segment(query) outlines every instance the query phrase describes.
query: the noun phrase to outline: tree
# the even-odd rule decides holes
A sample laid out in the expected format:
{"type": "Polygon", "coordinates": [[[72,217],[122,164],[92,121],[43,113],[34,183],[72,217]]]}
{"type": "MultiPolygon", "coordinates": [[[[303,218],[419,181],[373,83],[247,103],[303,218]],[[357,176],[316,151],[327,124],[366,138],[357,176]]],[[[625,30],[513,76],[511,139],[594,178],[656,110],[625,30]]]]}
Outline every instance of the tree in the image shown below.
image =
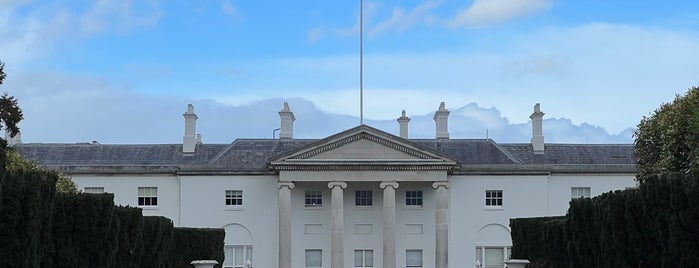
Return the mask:
{"type": "Polygon", "coordinates": [[[656,177],[651,175],[656,175],[670,173],[699,174],[699,87],[691,87],[684,96],[677,95],[673,102],[663,104],[648,117],[643,117],[634,134],[635,138],[634,146],[639,168],[637,178],[641,184],[648,178],[656,177]]]}
{"type": "MultiPolygon", "coordinates": [[[[17,103],[17,101],[14,97],[10,96],[5,92],[0,99],[0,130],[4,130],[8,132],[12,138],[19,133],[19,129],[17,125],[23,118],[22,112],[17,103]]],[[[4,63],[0,61],[0,86],[6,77],[4,70],[4,63]]]]}

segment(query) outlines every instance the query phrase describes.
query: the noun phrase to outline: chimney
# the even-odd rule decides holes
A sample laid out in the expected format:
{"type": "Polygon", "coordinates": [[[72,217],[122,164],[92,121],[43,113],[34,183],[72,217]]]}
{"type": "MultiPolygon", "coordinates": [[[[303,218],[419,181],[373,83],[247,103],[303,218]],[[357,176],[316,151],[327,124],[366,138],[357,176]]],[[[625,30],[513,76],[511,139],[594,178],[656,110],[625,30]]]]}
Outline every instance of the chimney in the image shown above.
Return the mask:
{"type": "Polygon", "coordinates": [[[22,143],[21,138],[21,134],[19,131],[14,137],[10,134],[9,130],[6,130],[5,133],[5,138],[8,147],[11,147],[15,145],[20,144],[22,143]]]}
{"type": "Polygon", "coordinates": [[[200,141],[200,136],[196,134],[196,120],[198,119],[197,115],[193,111],[193,105],[188,103],[188,110],[183,114],[185,122],[185,132],[183,138],[183,153],[188,154],[193,154],[195,151],[197,143],[200,141]]]}
{"type": "Polygon", "coordinates": [[[445,102],[441,102],[438,111],[436,111],[433,118],[436,124],[436,139],[449,139],[448,124],[448,116],[450,112],[445,108],[445,102]]]}
{"type": "Polygon", "coordinates": [[[538,102],[534,107],[534,112],[529,116],[532,121],[532,136],[531,141],[533,149],[535,154],[544,154],[544,143],[543,128],[542,121],[544,114],[540,109],[540,105],[538,102]]]}
{"type": "Polygon", "coordinates": [[[400,137],[406,139],[408,139],[408,124],[411,118],[407,117],[406,118],[406,114],[405,110],[402,110],[402,115],[397,120],[399,124],[400,132],[400,137]]]}
{"type": "Polygon", "coordinates": [[[288,102],[284,102],[284,106],[282,110],[278,112],[281,120],[281,124],[280,128],[279,137],[281,139],[293,139],[293,122],[295,121],[295,117],[293,113],[289,107],[288,102]]]}

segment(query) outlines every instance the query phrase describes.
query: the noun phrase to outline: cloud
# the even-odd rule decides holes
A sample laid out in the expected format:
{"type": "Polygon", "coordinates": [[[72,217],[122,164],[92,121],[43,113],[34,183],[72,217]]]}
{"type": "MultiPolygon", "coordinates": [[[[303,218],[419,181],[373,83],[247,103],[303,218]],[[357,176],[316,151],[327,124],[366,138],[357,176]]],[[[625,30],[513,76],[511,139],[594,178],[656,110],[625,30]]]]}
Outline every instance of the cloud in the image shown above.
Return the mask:
{"type": "Polygon", "coordinates": [[[158,0],[143,1],[121,0],[97,0],[88,11],[82,14],[80,24],[83,35],[87,36],[91,36],[108,32],[115,32],[125,34],[137,29],[155,28],[162,17],[163,13],[160,9],[158,0]]]}
{"type": "Polygon", "coordinates": [[[14,1],[7,2],[3,1],[0,5],[0,34],[3,40],[0,44],[0,50],[3,58],[1,60],[7,63],[9,69],[16,68],[27,62],[41,57],[51,52],[54,41],[69,29],[70,19],[70,14],[64,10],[59,8],[47,8],[37,9],[32,12],[19,14],[18,9],[27,3],[20,1],[14,1]]]}
{"type": "Polygon", "coordinates": [[[434,9],[440,6],[441,3],[434,1],[427,1],[415,7],[412,11],[405,12],[401,7],[394,7],[391,17],[383,21],[378,23],[372,27],[367,32],[368,36],[375,36],[390,30],[404,31],[416,24],[429,22],[429,12],[434,9]]]}
{"type": "Polygon", "coordinates": [[[322,36],[324,34],[324,30],[322,28],[318,27],[311,29],[308,33],[307,37],[308,43],[312,44],[317,42],[322,36]]]}
{"type": "MultiPolygon", "coordinates": [[[[288,101],[296,118],[294,129],[296,138],[322,138],[358,125],[358,117],[326,112],[318,108],[314,102],[299,98],[270,98],[239,105],[228,105],[209,99],[154,96],[133,92],[126,88],[101,77],[55,73],[21,73],[6,84],[7,88],[18,89],[9,92],[18,98],[20,106],[24,110],[25,120],[20,123],[24,142],[87,142],[95,140],[104,143],[138,144],[143,143],[180,143],[183,132],[183,119],[181,115],[185,110],[187,103],[193,103],[198,116],[197,129],[205,143],[228,143],[237,138],[272,138],[272,130],[279,127],[279,118],[277,113],[282,107],[283,102],[288,101]]],[[[457,108],[450,108],[449,129],[451,138],[491,138],[498,142],[529,142],[531,127],[528,123],[514,124],[496,108],[482,108],[476,102],[457,108]]],[[[569,119],[545,118],[544,133],[547,142],[631,143],[629,135],[609,135],[603,128],[588,124],[575,125],[569,119]]],[[[422,113],[410,113],[410,138],[434,138],[433,111],[422,113]]],[[[394,119],[378,120],[366,119],[365,123],[391,133],[398,134],[398,125],[395,119],[401,114],[397,113],[394,119]]]]}
{"type": "Polygon", "coordinates": [[[236,17],[238,16],[238,12],[236,8],[233,5],[230,0],[224,0],[221,5],[221,9],[223,13],[229,16],[236,17]]]}
{"type": "Polygon", "coordinates": [[[475,27],[482,27],[500,24],[517,18],[522,17],[543,11],[549,8],[551,4],[548,0],[474,0],[471,6],[458,12],[456,16],[446,24],[456,27],[464,26],[475,27]]]}

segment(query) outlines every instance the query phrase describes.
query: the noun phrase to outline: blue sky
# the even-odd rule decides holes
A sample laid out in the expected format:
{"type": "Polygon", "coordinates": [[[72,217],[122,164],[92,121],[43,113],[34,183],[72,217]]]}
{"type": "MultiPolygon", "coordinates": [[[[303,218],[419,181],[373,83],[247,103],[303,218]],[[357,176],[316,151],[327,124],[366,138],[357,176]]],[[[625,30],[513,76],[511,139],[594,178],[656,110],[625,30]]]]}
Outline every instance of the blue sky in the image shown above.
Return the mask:
{"type": "MultiPolygon", "coordinates": [[[[149,142],[177,142],[181,137],[181,115],[189,102],[209,116],[199,131],[213,142],[226,142],[240,136],[265,136],[278,122],[276,115],[284,100],[310,106],[309,113],[323,113],[350,123],[359,113],[358,87],[359,1],[242,1],[128,0],[64,1],[1,0],[0,11],[0,60],[6,63],[7,78],[0,90],[16,96],[26,114],[22,126],[24,142],[71,142],[87,140],[134,143],[149,142]],[[218,135],[206,135],[230,121],[239,123],[218,135]],[[239,131],[259,122],[266,118],[259,131],[239,131]],[[234,114],[255,105],[254,113],[234,114]]],[[[699,86],[699,4],[692,1],[658,1],[466,0],[410,0],[402,1],[364,1],[364,53],[365,117],[380,125],[396,119],[403,108],[415,118],[432,113],[443,100],[451,110],[466,111],[465,106],[475,104],[479,112],[459,114],[480,122],[471,128],[507,131],[502,125],[527,124],[534,103],[540,102],[547,118],[569,120],[569,127],[588,125],[605,130],[608,137],[623,133],[630,143],[629,131],[642,117],[692,86],[699,86]]],[[[317,138],[351,127],[353,123],[324,128],[329,122],[302,122],[304,113],[297,113],[297,123],[320,131],[303,133],[307,137],[317,138]]],[[[456,114],[449,124],[452,129],[470,129],[461,125],[456,114]]],[[[556,136],[562,142],[606,142],[619,140],[568,140],[556,136]]],[[[452,133],[454,137],[472,138],[468,131],[452,133]]],[[[415,129],[419,137],[435,131],[415,129]]]]}

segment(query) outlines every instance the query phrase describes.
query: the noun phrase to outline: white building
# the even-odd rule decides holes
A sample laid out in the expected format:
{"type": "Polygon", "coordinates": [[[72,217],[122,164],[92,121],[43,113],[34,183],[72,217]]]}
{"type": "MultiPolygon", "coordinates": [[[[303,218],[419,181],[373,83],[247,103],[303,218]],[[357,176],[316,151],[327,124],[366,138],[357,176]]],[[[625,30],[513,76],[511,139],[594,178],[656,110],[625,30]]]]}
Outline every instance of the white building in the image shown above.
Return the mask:
{"type": "Polygon", "coordinates": [[[531,144],[501,144],[488,139],[450,139],[447,124],[449,113],[442,104],[434,116],[436,133],[435,139],[408,139],[408,119],[404,113],[398,120],[401,129],[398,136],[364,125],[318,140],[293,139],[294,115],[287,105],[280,111],[281,125],[280,139],[238,139],[229,144],[202,144],[196,130],[196,116],[191,105],[185,114],[185,132],[182,144],[122,145],[82,144],[16,144],[15,148],[23,155],[47,167],[69,174],[83,192],[114,192],[115,203],[140,207],[145,215],[161,215],[171,218],[176,226],[226,228],[226,258],[224,267],[244,267],[247,260],[255,267],[386,267],[475,267],[476,261],[484,267],[503,267],[511,246],[509,218],[564,215],[571,199],[635,186],[634,176],[636,168],[632,145],[545,144],[542,129],[542,114],[537,103],[531,116],[533,129],[531,144]]]}

